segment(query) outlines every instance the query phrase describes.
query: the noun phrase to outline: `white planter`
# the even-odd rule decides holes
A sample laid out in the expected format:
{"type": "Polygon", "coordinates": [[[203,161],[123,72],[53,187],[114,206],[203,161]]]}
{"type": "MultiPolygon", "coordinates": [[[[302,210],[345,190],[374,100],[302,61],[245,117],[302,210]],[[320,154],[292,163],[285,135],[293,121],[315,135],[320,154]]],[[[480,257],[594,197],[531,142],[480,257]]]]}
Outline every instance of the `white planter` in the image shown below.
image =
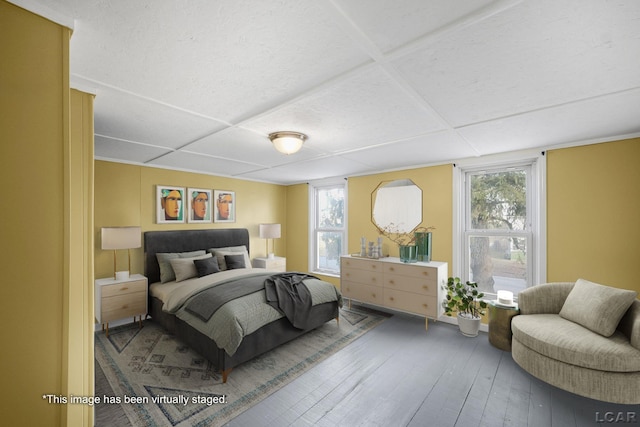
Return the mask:
{"type": "Polygon", "coordinates": [[[477,318],[468,317],[463,314],[458,314],[457,318],[460,331],[462,334],[468,337],[473,337],[477,336],[480,326],[481,320],[479,317],[477,318]]]}

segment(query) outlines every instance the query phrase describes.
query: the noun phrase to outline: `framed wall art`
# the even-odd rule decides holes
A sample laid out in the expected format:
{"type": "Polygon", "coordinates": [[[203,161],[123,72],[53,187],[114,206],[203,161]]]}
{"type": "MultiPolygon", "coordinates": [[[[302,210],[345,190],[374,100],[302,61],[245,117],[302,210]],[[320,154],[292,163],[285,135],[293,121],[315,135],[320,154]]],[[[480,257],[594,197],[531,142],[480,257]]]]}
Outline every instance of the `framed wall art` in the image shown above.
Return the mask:
{"type": "Polygon", "coordinates": [[[214,222],[235,222],[235,192],[223,190],[214,190],[214,198],[215,202],[214,213],[214,222]]]}
{"type": "Polygon", "coordinates": [[[185,221],[184,201],[185,197],[185,191],[184,187],[178,187],[157,185],[156,198],[157,223],[184,223],[185,221]]]}
{"type": "Polygon", "coordinates": [[[189,201],[188,208],[188,223],[210,223],[212,220],[212,190],[195,188],[188,188],[187,192],[189,201]]]}

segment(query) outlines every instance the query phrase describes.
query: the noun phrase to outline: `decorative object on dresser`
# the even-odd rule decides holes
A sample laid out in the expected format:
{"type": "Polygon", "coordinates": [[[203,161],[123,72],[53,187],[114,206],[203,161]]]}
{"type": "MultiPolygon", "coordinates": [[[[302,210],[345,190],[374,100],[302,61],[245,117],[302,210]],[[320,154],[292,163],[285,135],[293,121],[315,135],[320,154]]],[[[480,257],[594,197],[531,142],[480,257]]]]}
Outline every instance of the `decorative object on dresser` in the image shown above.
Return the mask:
{"type": "Polygon", "coordinates": [[[443,298],[442,289],[446,282],[448,264],[444,262],[417,263],[407,264],[402,263],[399,258],[389,257],[376,260],[347,256],[342,256],[341,261],[341,294],[346,298],[377,306],[384,307],[419,315],[425,317],[425,328],[428,328],[428,318],[436,320],[443,314],[443,308],[440,302],[443,298]]]}
{"type": "Polygon", "coordinates": [[[253,267],[258,268],[264,268],[270,270],[280,271],[282,272],[286,271],[286,257],[276,257],[271,258],[265,257],[258,257],[253,259],[253,267]]]}
{"type": "Polygon", "coordinates": [[[130,270],[131,270],[130,255],[130,249],[141,247],[141,228],[133,226],[131,227],[105,227],[101,229],[101,249],[106,250],[113,250],[114,260],[114,279],[128,279],[130,270]],[[128,253],[128,269],[125,271],[117,271],[116,251],[120,249],[127,249],[128,253]]]}
{"type": "Polygon", "coordinates": [[[477,336],[480,326],[481,316],[485,314],[487,303],[481,299],[485,295],[477,290],[477,283],[468,281],[464,284],[459,277],[449,277],[445,286],[446,294],[446,298],[443,302],[444,309],[447,316],[457,313],[457,319],[459,328],[462,334],[469,337],[473,337],[477,336]]]}
{"type": "Polygon", "coordinates": [[[95,280],[95,312],[97,323],[100,323],[107,336],[109,332],[109,322],[129,317],[133,317],[134,322],[139,318],[139,326],[142,327],[142,320],[148,311],[148,298],[147,293],[148,287],[147,278],[139,274],[134,274],[125,279],[104,278],[95,280]]]}
{"type": "Polygon", "coordinates": [[[266,250],[267,258],[272,259],[275,257],[275,242],[272,242],[273,251],[269,252],[269,239],[279,239],[281,236],[281,224],[273,223],[267,224],[259,224],[259,235],[261,239],[266,239],[266,250]]]}

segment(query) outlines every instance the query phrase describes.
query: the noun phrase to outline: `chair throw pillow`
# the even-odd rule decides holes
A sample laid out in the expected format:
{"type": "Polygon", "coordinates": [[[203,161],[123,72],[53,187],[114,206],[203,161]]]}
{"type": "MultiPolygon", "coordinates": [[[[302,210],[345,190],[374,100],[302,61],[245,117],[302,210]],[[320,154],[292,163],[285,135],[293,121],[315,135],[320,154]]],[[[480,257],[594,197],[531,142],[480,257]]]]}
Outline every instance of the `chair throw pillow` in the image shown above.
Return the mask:
{"type": "Polygon", "coordinates": [[[637,291],[620,289],[602,285],[579,278],[569,294],[559,314],[563,318],[569,320],[605,337],[611,336],[615,331],[621,319],[636,298],[637,291]]]}

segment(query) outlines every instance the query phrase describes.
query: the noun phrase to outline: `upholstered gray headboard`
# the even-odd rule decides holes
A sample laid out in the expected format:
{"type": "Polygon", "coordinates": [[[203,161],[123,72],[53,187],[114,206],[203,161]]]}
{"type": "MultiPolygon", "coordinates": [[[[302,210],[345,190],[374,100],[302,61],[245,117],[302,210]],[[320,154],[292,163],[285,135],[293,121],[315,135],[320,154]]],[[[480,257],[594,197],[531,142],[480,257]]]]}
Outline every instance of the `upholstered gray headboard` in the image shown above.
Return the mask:
{"type": "Polygon", "coordinates": [[[144,233],[145,267],[145,275],[148,279],[149,284],[160,281],[160,271],[156,256],[156,253],[168,253],[185,252],[204,249],[246,245],[247,251],[249,251],[249,233],[247,229],[235,228],[233,229],[178,230],[160,231],[149,231],[144,233]]]}

